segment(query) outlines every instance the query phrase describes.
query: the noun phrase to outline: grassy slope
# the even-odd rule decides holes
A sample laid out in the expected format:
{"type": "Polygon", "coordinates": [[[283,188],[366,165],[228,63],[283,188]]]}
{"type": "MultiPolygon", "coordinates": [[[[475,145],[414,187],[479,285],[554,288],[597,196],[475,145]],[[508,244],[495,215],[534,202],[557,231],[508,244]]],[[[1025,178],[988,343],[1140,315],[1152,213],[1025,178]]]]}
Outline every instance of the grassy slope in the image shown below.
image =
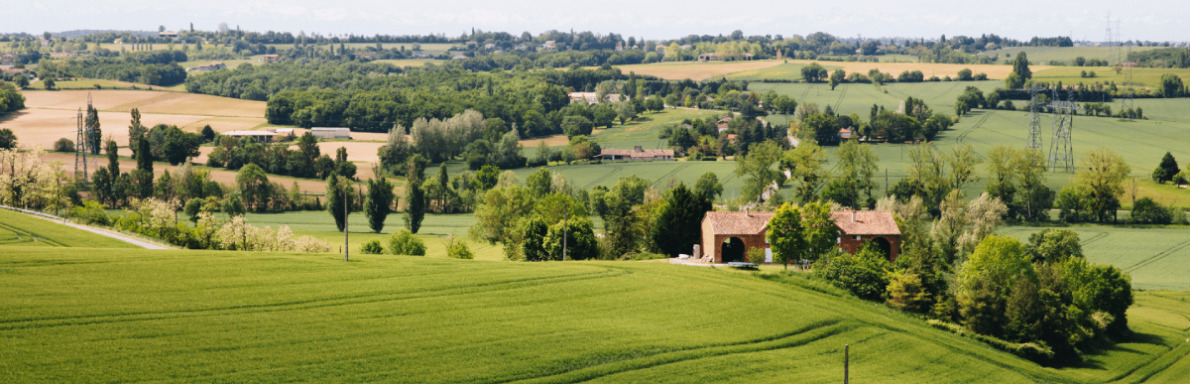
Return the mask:
{"type": "Polygon", "coordinates": [[[52,222],[21,213],[5,210],[0,210],[0,246],[43,247],[77,247],[100,248],[140,248],[134,245],[121,241],[52,222]]]}
{"type": "MultiPolygon", "coordinates": [[[[1011,47],[985,53],[982,55],[996,55],[1002,63],[1007,63],[1019,53],[1024,51],[1032,64],[1036,65],[1045,64],[1052,60],[1056,60],[1069,63],[1079,56],[1092,59],[1110,60],[1116,47],[1011,47]]],[[[1150,50],[1156,47],[1132,47],[1132,51],[1150,50]]],[[[1120,55],[1126,55],[1128,48],[1121,48],[1120,55]]]]}
{"type": "MultiPolygon", "coordinates": [[[[1039,81],[1056,82],[1060,81],[1067,85],[1083,83],[1089,85],[1097,83],[1109,84],[1114,83],[1122,87],[1125,83],[1126,75],[1125,71],[1117,73],[1110,67],[1057,67],[1033,73],[1034,79],[1039,81]],[[1094,72],[1095,78],[1081,78],[1081,71],[1094,72]]],[[[1190,81],[1190,69],[1162,68],[1134,68],[1131,82],[1126,84],[1155,89],[1159,89],[1161,85],[1161,78],[1164,74],[1172,73],[1182,78],[1184,82],[1190,81]]]]}
{"type": "MultiPolygon", "coordinates": [[[[131,380],[269,382],[300,380],[435,382],[524,380],[535,382],[611,381],[615,382],[720,381],[788,382],[838,382],[842,344],[851,344],[851,376],[858,381],[901,382],[1095,382],[1132,371],[1166,349],[1158,344],[1169,335],[1151,335],[1149,342],[1126,346],[1137,359],[1116,358],[1086,367],[1061,370],[1045,369],[973,341],[929,328],[918,320],[878,304],[863,302],[793,276],[774,283],[746,273],[648,263],[568,263],[526,264],[384,256],[363,257],[346,264],[331,256],[178,251],[43,252],[32,248],[10,248],[1,255],[0,335],[8,344],[0,352],[0,371],[20,382],[103,382],[131,380]]],[[[1133,317],[1134,327],[1145,328],[1145,316],[1133,317]]],[[[1145,310],[1150,302],[1143,299],[1135,310],[1145,310]]]]}
{"type": "MultiPolygon", "coordinates": [[[[32,256],[33,249],[11,248],[0,260],[6,278],[0,284],[7,293],[0,301],[0,332],[11,344],[0,353],[0,369],[21,381],[97,382],[126,380],[239,381],[277,382],[291,380],[400,381],[415,382],[527,380],[537,382],[607,381],[614,382],[728,381],[786,382],[791,375],[801,382],[834,382],[839,380],[841,345],[850,344],[854,380],[889,382],[1093,382],[1129,373],[1165,351],[1170,330],[1109,351],[1083,368],[1046,370],[983,345],[926,327],[921,321],[876,304],[859,301],[796,277],[779,284],[742,273],[648,263],[575,263],[523,264],[399,257],[363,257],[345,264],[332,257],[224,252],[147,251],[43,252],[32,256]],[[50,288],[56,293],[52,300],[43,295],[50,288]],[[108,277],[79,280],[79,275],[108,277]]],[[[1159,331],[1168,324],[1148,323],[1168,317],[1166,303],[1145,293],[1134,311],[1133,328],[1159,331]]]]}
{"type": "MultiPolygon", "coordinates": [[[[1113,227],[1093,225],[1069,227],[1080,235],[1086,257],[1093,262],[1108,263],[1119,267],[1132,275],[1133,286],[1142,289],[1190,290],[1190,281],[1186,278],[1190,273],[1190,241],[1186,227],[1151,228],[1145,227],[1113,227]]],[[[1035,227],[1004,227],[999,231],[1027,241],[1029,235],[1042,229],[1035,227]]]]}

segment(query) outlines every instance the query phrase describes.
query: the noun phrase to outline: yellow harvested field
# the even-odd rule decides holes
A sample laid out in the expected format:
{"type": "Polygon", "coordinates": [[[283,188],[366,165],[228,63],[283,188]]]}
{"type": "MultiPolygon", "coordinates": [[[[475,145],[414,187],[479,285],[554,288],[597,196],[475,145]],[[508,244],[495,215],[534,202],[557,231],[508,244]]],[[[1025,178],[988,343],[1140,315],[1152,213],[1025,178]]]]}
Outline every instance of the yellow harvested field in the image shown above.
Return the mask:
{"type": "MultiPolygon", "coordinates": [[[[878,69],[882,72],[896,76],[902,72],[906,71],[921,70],[927,79],[934,75],[940,78],[947,76],[955,77],[959,71],[965,68],[970,69],[974,74],[981,73],[987,74],[990,79],[1005,79],[1012,71],[1012,66],[1008,65],[953,64],[923,63],[873,63],[820,61],[819,64],[825,67],[841,68],[848,73],[857,72],[866,74],[872,69],[878,69]]],[[[1051,66],[1035,65],[1029,67],[1034,73],[1051,68],[1051,66]]],[[[809,64],[816,61],[804,60],[791,60],[791,62],[802,64],[809,64]]]]}
{"type": "Polygon", "coordinates": [[[766,68],[782,64],[784,61],[772,60],[759,60],[753,61],[711,62],[706,63],[692,62],[669,62],[649,64],[622,65],[617,67],[624,73],[634,72],[639,75],[647,75],[669,80],[680,80],[689,79],[697,81],[724,76],[731,73],[766,68]]]}
{"type": "Polygon", "coordinates": [[[33,91],[25,93],[27,108],[45,108],[74,109],[85,107],[88,93],[92,98],[93,105],[101,111],[116,111],[127,112],[134,108],[138,108],[142,114],[149,113],[197,115],[211,116],[263,118],[267,104],[262,101],[245,100],[198,94],[173,92],[126,90],[74,90],[70,91],[33,91]]]}

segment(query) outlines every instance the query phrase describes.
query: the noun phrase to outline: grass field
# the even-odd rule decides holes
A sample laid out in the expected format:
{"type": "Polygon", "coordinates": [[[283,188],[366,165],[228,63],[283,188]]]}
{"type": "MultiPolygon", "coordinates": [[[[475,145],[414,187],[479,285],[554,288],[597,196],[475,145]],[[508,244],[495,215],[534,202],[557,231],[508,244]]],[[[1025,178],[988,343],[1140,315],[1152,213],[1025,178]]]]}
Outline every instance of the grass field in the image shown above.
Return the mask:
{"type": "MultiPolygon", "coordinates": [[[[1190,279],[1186,278],[1190,273],[1190,228],[1184,227],[1152,228],[1138,227],[1117,227],[1093,225],[1068,227],[1079,234],[1086,258],[1092,262],[1112,264],[1131,274],[1134,287],[1142,289],[1190,291],[1190,279]]],[[[1029,236],[1042,228],[1024,226],[999,228],[999,232],[1016,237],[1025,242],[1029,236]]]]}
{"type": "Polygon", "coordinates": [[[647,149],[662,149],[669,148],[667,140],[659,139],[659,134],[665,126],[676,126],[686,119],[700,119],[708,117],[721,117],[728,112],[722,111],[671,108],[658,112],[643,113],[635,120],[623,125],[615,124],[609,129],[602,130],[591,137],[600,143],[601,148],[620,149],[631,149],[635,146],[641,146],[647,149]]]}
{"type": "Polygon", "coordinates": [[[748,81],[769,80],[776,80],[799,81],[803,79],[801,71],[805,64],[784,62],[774,66],[736,72],[730,74],[726,77],[731,80],[744,80],[748,81]]]}
{"type": "Polygon", "coordinates": [[[1184,292],[1140,292],[1129,322],[1142,335],[1091,356],[1085,365],[1063,369],[1044,368],[972,340],[930,328],[922,321],[878,304],[863,302],[797,275],[768,281],[749,273],[640,262],[514,263],[389,256],[358,256],[349,264],[335,256],[201,251],[77,250],[7,247],[0,254],[0,309],[0,337],[7,341],[0,351],[0,370],[12,382],[118,382],[125,381],[282,382],[295,381],[508,382],[708,382],[731,381],[824,383],[840,381],[843,344],[850,345],[850,374],[856,382],[912,383],[1105,382],[1118,377],[1129,383],[1138,374],[1175,382],[1186,363],[1184,292]]]}
{"type": "Polygon", "coordinates": [[[140,248],[134,245],[107,237],[80,230],[29,215],[21,213],[0,209],[0,249],[13,246],[28,247],[77,247],[100,248],[140,248]]]}
{"type": "MultiPolygon", "coordinates": [[[[101,90],[131,90],[135,89],[146,90],[168,90],[171,88],[154,86],[138,83],[126,82],[114,80],[100,79],[77,78],[69,80],[60,80],[55,82],[55,89],[64,91],[69,90],[86,90],[90,91],[101,90]]],[[[39,80],[30,83],[26,91],[45,90],[45,85],[44,81],[39,80]]]]}
{"type": "MultiPolygon", "coordinates": [[[[1079,56],[1089,59],[1111,60],[1114,50],[1119,49],[1121,57],[1127,54],[1128,48],[1124,47],[1119,48],[1113,47],[1011,47],[984,53],[982,55],[996,55],[1001,63],[1007,63],[1019,53],[1024,52],[1032,64],[1046,64],[1054,60],[1069,63],[1079,56]]],[[[1157,47],[1132,47],[1131,50],[1135,52],[1154,49],[1157,47]]]]}
{"type": "MultiPolygon", "coordinates": [[[[1034,72],[1034,80],[1050,82],[1060,81],[1067,85],[1074,84],[1115,83],[1119,86],[1125,86],[1126,72],[1122,71],[1118,74],[1110,67],[1055,67],[1048,69],[1034,72]],[[1093,72],[1097,75],[1093,78],[1081,78],[1081,71],[1093,72]]],[[[1178,76],[1185,82],[1190,82],[1190,69],[1164,68],[1134,68],[1131,82],[1126,84],[1146,88],[1159,89],[1161,85],[1161,78],[1164,74],[1172,73],[1178,76]]]]}
{"type": "MultiPolygon", "coordinates": [[[[472,240],[468,235],[468,230],[475,220],[474,216],[470,214],[443,215],[435,214],[427,214],[417,236],[427,245],[427,257],[446,258],[446,247],[451,240],[464,241],[479,260],[505,260],[505,254],[500,246],[472,240]]],[[[330,244],[333,250],[339,251],[344,242],[343,233],[338,231],[329,213],[325,211],[301,211],[271,214],[247,214],[246,219],[253,225],[274,227],[289,226],[295,234],[312,236],[330,244]]],[[[349,218],[349,244],[352,254],[357,254],[362,244],[372,240],[378,240],[387,248],[390,234],[404,228],[403,213],[390,214],[381,233],[373,233],[369,227],[367,219],[363,212],[355,212],[349,218]]]]}
{"type": "Polygon", "coordinates": [[[746,61],[712,62],[705,63],[695,62],[668,62],[645,64],[622,65],[618,66],[622,73],[634,72],[639,75],[647,75],[669,80],[680,80],[689,79],[697,81],[724,76],[735,72],[755,70],[778,65],[783,62],[774,60],[758,60],[756,61],[746,61]]]}

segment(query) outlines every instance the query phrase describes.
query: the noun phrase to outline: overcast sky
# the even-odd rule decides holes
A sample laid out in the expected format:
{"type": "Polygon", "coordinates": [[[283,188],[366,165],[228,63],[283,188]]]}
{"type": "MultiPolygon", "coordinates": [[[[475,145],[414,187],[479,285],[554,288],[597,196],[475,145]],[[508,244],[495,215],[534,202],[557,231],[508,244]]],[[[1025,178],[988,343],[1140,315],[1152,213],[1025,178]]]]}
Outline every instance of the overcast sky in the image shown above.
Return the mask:
{"type": "Polygon", "coordinates": [[[747,34],[807,34],[820,31],[843,37],[932,37],[992,33],[1021,40],[1036,36],[1068,35],[1077,40],[1104,41],[1109,11],[1112,17],[1112,27],[1122,38],[1155,41],[1190,41],[1190,6],[1180,1],[990,1],[857,0],[795,1],[635,1],[613,0],[583,1],[506,1],[434,0],[402,1],[359,0],[192,0],[188,1],[104,0],[28,0],[8,2],[0,19],[0,32],[54,32],[79,29],[156,30],[160,24],[171,30],[187,28],[192,21],[196,29],[215,30],[220,22],[250,31],[303,31],[324,34],[418,34],[441,33],[454,37],[474,27],[482,30],[539,33],[551,29],[615,33],[652,39],[663,39],[695,34],[727,34],[738,29],[747,34]]]}

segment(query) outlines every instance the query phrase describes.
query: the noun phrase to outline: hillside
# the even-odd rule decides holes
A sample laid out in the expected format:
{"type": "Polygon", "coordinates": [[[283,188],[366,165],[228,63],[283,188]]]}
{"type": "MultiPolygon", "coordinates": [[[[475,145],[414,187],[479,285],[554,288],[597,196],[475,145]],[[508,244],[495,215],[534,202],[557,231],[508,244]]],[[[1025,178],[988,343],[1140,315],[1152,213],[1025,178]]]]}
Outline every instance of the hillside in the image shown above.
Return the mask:
{"type": "Polygon", "coordinates": [[[857,382],[1101,382],[1137,373],[1157,374],[1167,366],[1185,367],[1184,333],[1184,293],[1142,293],[1129,319],[1142,337],[1095,356],[1083,367],[1058,370],[1044,368],[968,339],[930,328],[924,322],[880,305],[861,301],[796,276],[771,281],[740,272],[641,262],[513,263],[384,256],[359,257],[347,264],[333,255],[322,256],[189,251],[63,250],[11,247],[0,253],[0,291],[0,335],[7,343],[0,353],[0,367],[15,382],[206,381],[238,382],[333,381],[467,382],[570,382],[591,380],[607,382],[737,381],[762,382],[839,382],[843,344],[851,344],[851,378],[857,382]]]}

